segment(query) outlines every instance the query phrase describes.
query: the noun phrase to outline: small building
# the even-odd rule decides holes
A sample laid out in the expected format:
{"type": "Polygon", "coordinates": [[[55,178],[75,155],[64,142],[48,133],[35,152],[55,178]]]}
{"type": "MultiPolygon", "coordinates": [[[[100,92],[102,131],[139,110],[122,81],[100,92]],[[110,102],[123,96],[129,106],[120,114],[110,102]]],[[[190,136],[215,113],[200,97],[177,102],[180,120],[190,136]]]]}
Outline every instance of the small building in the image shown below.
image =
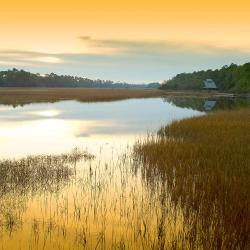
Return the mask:
{"type": "Polygon", "coordinates": [[[204,84],[204,85],[203,89],[208,90],[217,90],[217,87],[215,83],[212,79],[207,79],[203,82],[204,84]]]}

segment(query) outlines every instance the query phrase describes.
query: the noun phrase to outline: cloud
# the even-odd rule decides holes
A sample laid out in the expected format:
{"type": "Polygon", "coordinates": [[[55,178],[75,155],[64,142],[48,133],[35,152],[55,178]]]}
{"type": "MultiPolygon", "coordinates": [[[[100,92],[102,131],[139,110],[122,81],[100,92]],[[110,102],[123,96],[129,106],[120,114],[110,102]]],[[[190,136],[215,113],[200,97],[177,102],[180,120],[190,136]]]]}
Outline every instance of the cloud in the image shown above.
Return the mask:
{"type": "Polygon", "coordinates": [[[46,63],[62,63],[63,61],[63,60],[57,57],[53,56],[44,56],[40,57],[32,58],[31,61],[34,61],[46,63]]]}
{"type": "Polygon", "coordinates": [[[230,48],[212,44],[201,43],[190,41],[178,40],[180,41],[162,40],[129,40],[107,39],[99,39],[93,38],[89,36],[81,36],[83,37],[78,37],[85,45],[93,50],[98,49],[101,51],[101,49],[111,50],[117,54],[144,54],[148,55],[153,54],[155,55],[160,54],[185,53],[212,55],[219,53],[228,53],[234,51],[241,53],[247,52],[250,53],[249,49],[237,47],[235,48],[230,48]]]}
{"type": "Polygon", "coordinates": [[[5,60],[1,61],[0,59],[0,65],[13,66],[13,65],[20,66],[27,66],[31,64],[29,64],[24,62],[12,61],[5,60]]]}
{"type": "Polygon", "coordinates": [[[77,75],[95,79],[110,79],[115,81],[140,82],[160,81],[171,78],[178,73],[199,70],[212,69],[219,68],[226,64],[236,63],[241,64],[250,61],[250,52],[240,48],[229,48],[221,47],[209,44],[205,44],[183,41],[179,41],[129,40],[101,39],[96,39],[88,36],[78,37],[85,47],[89,48],[88,53],[46,53],[18,50],[0,50],[0,69],[18,66],[26,70],[43,74],[53,72],[59,74],[66,74],[77,75]]]}
{"type": "Polygon", "coordinates": [[[46,53],[35,52],[31,51],[15,50],[0,50],[0,65],[26,66],[33,65],[43,63],[53,64],[58,63],[63,63],[63,59],[59,55],[46,53]]]}

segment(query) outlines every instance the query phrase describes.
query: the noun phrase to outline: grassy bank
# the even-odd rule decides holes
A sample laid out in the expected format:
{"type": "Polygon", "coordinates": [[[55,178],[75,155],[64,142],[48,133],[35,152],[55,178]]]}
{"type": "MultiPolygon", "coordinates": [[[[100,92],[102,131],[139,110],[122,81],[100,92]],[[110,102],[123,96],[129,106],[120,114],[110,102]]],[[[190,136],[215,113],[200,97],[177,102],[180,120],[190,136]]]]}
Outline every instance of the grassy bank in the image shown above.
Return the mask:
{"type": "Polygon", "coordinates": [[[160,176],[167,185],[171,199],[175,205],[182,208],[185,223],[177,242],[177,246],[192,249],[249,249],[250,217],[250,122],[250,108],[233,111],[219,112],[205,116],[183,120],[162,128],[157,135],[138,142],[135,147],[135,156],[143,163],[146,179],[153,184],[155,176],[160,176]]]}
{"type": "Polygon", "coordinates": [[[162,96],[164,92],[159,90],[153,90],[131,89],[105,89],[71,88],[14,88],[0,88],[0,104],[18,105],[22,105],[31,103],[36,102],[54,102],[62,100],[76,100],[84,102],[90,102],[111,101],[127,99],[134,98],[138,98],[157,97],[162,96]]]}

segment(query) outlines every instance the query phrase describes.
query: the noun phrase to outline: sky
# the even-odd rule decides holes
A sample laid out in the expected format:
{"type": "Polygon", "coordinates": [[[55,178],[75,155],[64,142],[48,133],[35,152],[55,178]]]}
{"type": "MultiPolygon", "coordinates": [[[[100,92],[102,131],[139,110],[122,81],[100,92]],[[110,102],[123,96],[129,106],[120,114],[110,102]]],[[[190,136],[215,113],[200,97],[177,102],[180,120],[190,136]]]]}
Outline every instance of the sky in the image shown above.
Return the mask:
{"type": "Polygon", "coordinates": [[[43,74],[53,72],[59,74],[76,75],[96,79],[108,79],[116,81],[124,81],[132,83],[140,83],[167,80],[179,73],[211,68],[215,69],[233,63],[242,64],[250,61],[250,0],[245,0],[0,0],[0,70],[8,69],[13,67],[43,74]]]}

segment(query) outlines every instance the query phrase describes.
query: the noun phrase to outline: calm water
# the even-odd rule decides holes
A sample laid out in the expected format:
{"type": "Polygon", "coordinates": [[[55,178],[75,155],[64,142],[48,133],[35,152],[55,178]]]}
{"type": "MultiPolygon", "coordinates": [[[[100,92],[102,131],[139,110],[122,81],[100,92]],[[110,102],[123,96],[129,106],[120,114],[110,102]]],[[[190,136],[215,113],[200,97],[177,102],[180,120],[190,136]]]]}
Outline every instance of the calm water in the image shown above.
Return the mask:
{"type": "Polygon", "coordinates": [[[150,132],[154,132],[162,126],[174,120],[202,114],[201,112],[185,108],[181,108],[164,101],[160,98],[158,99],[150,99],[130,100],[102,103],[82,103],[75,101],[65,101],[54,103],[31,104],[20,107],[16,107],[0,105],[0,152],[1,157],[15,157],[24,156],[28,154],[53,153],[67,152],[75,147],[87,148],[93,152],[101,146],[112,147],[124,145],[134,140],[136,137],[144,135],[150,132]]]}
{"type": "Polygon", "coordinates": [[[0,105],[0,157],[19,160],[10,162],[0,162],[2,174],[6,172],[6,166],[10,166],[9,174],[4,178],[0,178],[0,249],[124,249],[160,249],[164,240],[166,250],[183,231],[184,220],[181,208],[171,205],[171,200],[167,198],[162,200],[162,192],[167,192],[162,182],[155,175],[153,187],[144,178],[141,165],[133,160],[131,147],[136,139],[156,131],[162,126],[175,120],[204,114],[216,108],[239,106],[239,102],[215,100],[170,99],[155,98],[151,99],[129,100],[104,103],[82,103],[74,101],[65,101],[54,103],[37,103],[16,107],[0,105]],[[93,160],[65,163],[47,158],[19,159],[28,155],[49,154],[56,154],[70,151],[75,147],[85,149],[97,157],[93,160]],[[46,178],[41,177],[42,173],[65,164],[73,171],[68,175],[48,174],[46,178]],[[18,169],[23,174],[19,177],[12,177],[12,169],[18,169]],[[45,168],[39,175],[36,171],[30,175],[34,167],[45,168]],[[30,166],[30,170],[25,172],[24,165],[30,166]],[[169,229],[163,231],[159,234],[160,227],[169,229]]]}

